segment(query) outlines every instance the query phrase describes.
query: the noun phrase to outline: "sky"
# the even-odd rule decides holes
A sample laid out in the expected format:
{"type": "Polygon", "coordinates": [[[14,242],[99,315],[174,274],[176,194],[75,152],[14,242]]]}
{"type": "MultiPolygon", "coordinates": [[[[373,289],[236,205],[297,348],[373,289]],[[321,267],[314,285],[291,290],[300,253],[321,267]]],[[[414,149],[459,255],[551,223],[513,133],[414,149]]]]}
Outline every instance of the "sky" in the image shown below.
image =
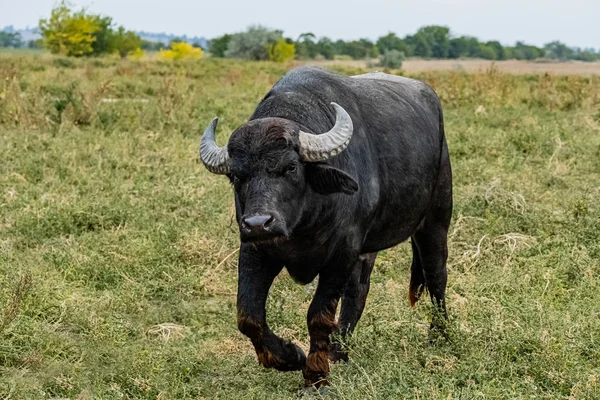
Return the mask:
{"type": "MultiPolygon", "coordinates": [[[[306,0],[289,2],[280,0],[71,0],[76,8],[85,7],[91,12],[108,15],[118,24],[130,29],[211,38],[227,33],[239,32],[251,25],[258,24],[284,31],[284,35],[296,39],[300,33],[311,32],[316,35],[345,40],[363,38],[375,39],[391,31],[402,37],[413,33],[420,27],[433,24],[449,26],[453,35],[470,35],[485,41],[498,40],[505,45],[512,45],[518,40],[539,46],[554,40],[559,40],[571,46],[600,48],[600,0],[351,0],[306,0]]],[[[0,27],[11,25],[17,28],[36,26],[39,19],[49,15],[56,0],[0,0],[0,27]]]]}

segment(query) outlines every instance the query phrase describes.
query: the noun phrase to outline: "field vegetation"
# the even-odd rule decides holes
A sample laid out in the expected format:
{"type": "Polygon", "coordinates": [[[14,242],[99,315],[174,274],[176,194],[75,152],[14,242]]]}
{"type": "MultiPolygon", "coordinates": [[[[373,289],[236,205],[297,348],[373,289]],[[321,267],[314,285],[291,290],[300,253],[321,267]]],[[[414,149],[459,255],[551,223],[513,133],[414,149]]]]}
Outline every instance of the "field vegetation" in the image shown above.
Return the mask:
{"type": "MultiPolygon", "coordinates": [[[[218,143],[225,144],[229,134],[247,119],[258,101],[289,68],[287,64],[214,59],[172,62],[21,56],[0,56],[0,398],[153,399],[295,399],[302,375],[266,370],[258,365],[250,342],[237,331],[235,311],[237,239],[232,190],[226,178],[208,173],[198,161],[198,144],[203,129],[215,115],[220,116],[218,143]]],[[[412,75],[429,83],[442,99],[454,176],[455,209],[450,234],[448,306],[450,341],[428,342],[429,301],[422,301],[412,310],[407,302],[411,245],[406,243],[379,253],[366,310],[350,345],[350,362],[333,365],[328,399],[599,399],[600,390],[600,78],[592,76],[509,75],[492,68],[482,73],[426,72],[412,75]]],[[[308,347],[305,316],[315,285],[295,285],[284,271],[271,290],[267,313],[273,331],[308,347]]],[[[365,72],[361,67],[329,66],[344,75],[365,72]]]]}

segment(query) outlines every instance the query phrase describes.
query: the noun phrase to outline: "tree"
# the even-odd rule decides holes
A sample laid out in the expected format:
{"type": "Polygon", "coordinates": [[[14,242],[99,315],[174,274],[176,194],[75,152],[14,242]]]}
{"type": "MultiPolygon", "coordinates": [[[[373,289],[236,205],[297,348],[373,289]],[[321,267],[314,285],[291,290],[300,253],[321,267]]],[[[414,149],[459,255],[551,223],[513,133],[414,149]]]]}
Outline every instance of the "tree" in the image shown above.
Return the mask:
{"type": "Polygon", "coordinates": [[[286,39],[282,38],[275,44],[268,45],[268,52],[270,61],[280,62],[284,62],[290,60],[294,58],[295,50],[294,44],[293,44],[290,39],[289,43],[286,39]]]}
{"type": "Polygon", "coordinates": [[[326,59],[330,60],[334,59],[336,53],[335,48],[334,42],[330,39],[326,37],[322,37],[316,44],[317,53],[324,57],[326,59]]]}
{"type": "Polygon", "coordinates": [[[131,53],[138,52],[138,49],[141,49],[142,42],[141,38],[132,31],[127,31],[124,27],[120,26],[116,31],[112,31],[110,35],[111,48],[112,52],[118,53],[121,58],[125,58],[131,53]]]}
{"type": "Polygon", "coordinates": [[[64,0],[60,5],[53,9],[49,19],[40,19],[39,26],[44,42],[44,46],[49,49],[52,53],[59,54],[64,54],[68,56],[81,56],[88,55],[93,53],[93,44],[96,39],[95,35],[101,28],[95,17],[86,15],[84,10],[77,12],[72,12],[64,0]]]}
{"type": "Polygon", "coordinates": [[[479,42],[477,38],[466,36],[462,36],[457,38],[452,38],[450,41],[449,58],[474,57],[479,57],[479,42]]]}
{"type": "Polygon", "coordinates": [[[10,32],[0,31],[0,47],[8,47],[17,48],[22,46],[23,44],[20,33],[16,32],[10,32]]]}
{"type": "Polygon", "coordinates": [[[494,60],[498,59],[498,56],[494,48],[487,45],[488,44],[480,43],[479,46],[479,57],[489,60],[494,60]]]}
{"type": "Polygon", "coordinates": [[[505,60],[506,56],[504,48],[500,42],[496,41],[489,41],[485,43],[485,46],[493,50],[494,54],[495,52],[494,60],[505,60]]]}
{"type": "Polygon", "coordinates": [[[544,54],[544,50],[539,48],[535,46],[528,45],[522,42],[517,42],[514,48],[514,57],[519,60],[533,60],[542,57],[544,54]]]}
{"type": "Polygon", "coordinates": [[[366,51],[366,57],[373,58],[374,58],[378,57],[379,53],[379,51],[377,47],[371,40],[363,38],[362,37],[359,41],[366,51]]]}
{"type": "Polygon", "coordinates": [[[112,18],[107,16],[102,17],[100,16],[92,16],[92,18],[99,27],[99,30],[94,33],[93,35],[95,39],[92,45],[93,50],[92,53],[94,55],[99,55],[113,52],[112,51],[112,42],[111,44],[112,36],[112,18]]]}
{"type": "Polygon", "coordinates": [[[417,35],[407,36],[406,39],[413,51],[413,55],[420,57],[428,58],[432,57],[433,54],[431,45],[424,34],[415,34],[417,35]]]}
{"type": "Polygon", "coordinates": [[[391,32],[386,35],[378,38],[376,45],[378,47],[379,51],[384,53],[389,50],[396,50],[405,54],[411,54],[411,49],[406,40],[400,38],[394,33],[391,32]]]}
{"type": "Polygon", "coordinates": [[[123,58],[134,52],[139,56],[142,44],[141,38],[132,31],[127,31],[123,26],[113,29],[112,17],[88,14],[83,9],[78,12],[73,12],[65,0],[56,7],[52,11],[51,16],[48,20],[44,19],[40,20],[39,25],[43,40],[44,46],[54,53],[64,54],[68,56],[75,56],[96,55],[117,53],[123,58]]]}
{"type": "Polygon", "coordinates": [[[558,41],[554,41],[545,45],[544,48],[546,52],[546,56],[552,59],[557,59],[564,60],[569,59],[574,57],[575,51],[564,44],[558,41]]]}
{"type": "Polygon", "coordinates": [[[450,32],[449,27],[432,25],[420,28],[414,36],[417,37],[424,49],[431,49],[430,56],[436,58],[447,58],[450,50],[450,32]],[[424,46],[425,42],[427,45],[424,46]]]}
{"type": "Polygon", "coordinates": [[[232,37],[232,34],[225,34],[222,36],[218,37],[211,40],[209,44],[209,49],[213,57],[217,57],[221,58],[224,57],[226,52],[228,48],[229,43],[232,37]]]}
{"type": "Polygon", "coordinates": [[[306,32],[299,35],[297,42],[296,40],[296,45],[297,53],[299,58],[310,58],[312,59],[316,57],[317,53],[317,45],[314,41],[316,38],[314,34],[310,32],[306,32]]]}
{"type": "Polygon", "coordinates": [[[268,60],[267,46],[273,44],[277,43],[282,36],[281,31],[272,30],[262,26],[250,26],[246,32],[237,33],[233,35],[228,45],[227,51],[225,53],[226,57],[256,60],[268,60]]]}

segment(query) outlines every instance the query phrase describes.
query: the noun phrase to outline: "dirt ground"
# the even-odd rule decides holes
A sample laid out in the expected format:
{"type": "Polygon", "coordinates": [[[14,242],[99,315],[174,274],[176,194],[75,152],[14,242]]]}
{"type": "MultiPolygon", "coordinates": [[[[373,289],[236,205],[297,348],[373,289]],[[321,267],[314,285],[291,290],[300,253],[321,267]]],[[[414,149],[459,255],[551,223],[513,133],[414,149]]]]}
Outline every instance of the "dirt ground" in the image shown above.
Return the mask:
{"type": "MultiPolygon", "coordinates": [[[[578,61],[560,62],[538,62],[511,60],[493,62],[488,60],[475,59],[453,60],[440,60],[406,59],[403,64],[402,69],[408,72],[418,72],[440,70],[450,70],[474,72],[487,70],[494,63],[500,71],[508,73],[524,74],[531,73],[547,73],[561,75],[600,75],[600,62],[582,62],[578,61]]],[[[307,64],[320,65],[346,65],[360,67],[366,67],[367,62],[363,60],[336,60],[328,61],[311,61],[307,64]]]]}

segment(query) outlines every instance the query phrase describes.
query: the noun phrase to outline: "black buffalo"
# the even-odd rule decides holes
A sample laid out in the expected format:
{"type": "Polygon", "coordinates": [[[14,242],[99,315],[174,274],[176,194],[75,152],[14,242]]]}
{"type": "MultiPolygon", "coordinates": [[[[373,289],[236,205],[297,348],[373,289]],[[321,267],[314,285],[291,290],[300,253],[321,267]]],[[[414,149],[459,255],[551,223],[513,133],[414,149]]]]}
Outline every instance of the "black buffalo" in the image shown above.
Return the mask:
{"type": "Polygon", "coordinates": [[[206,130],[201,141],[200,157],[210,172],[227,174],[234,186],[236,213],[241,237],[237,307],[238,328],[253,342],[260,364],[283,371],[302,370],[306,385],[320,385],[327,382],[330,361],[348,358],[338,341],[331,341],[331,335],[342,339],[354,329],[363,311],[377,252],[411,238],[413,256],[409,292],[409,301],[413,306],[426,287],[440,316],[433,319],[432,328],[442,329],[446,318],[445,293],[447,278],[447,234],[452,212],[452,176],[439,99],[431,88],[419,81],[382,73],[345,77],[314,67],[299,67],[281,78],[258,105],[250,119],[232,133],[227,146],[219,148],[215,142],[216,117],[206,130]],[[306,285],[319,276],[318,286],[307,316],[310,344],[309,357],[296,345],[275,335],[266,324],[265,304],[272,281],[284,266],[295,281],[306,285]],[[334,320],[339,299],[342,303],[338,323],[334,320]]]}

